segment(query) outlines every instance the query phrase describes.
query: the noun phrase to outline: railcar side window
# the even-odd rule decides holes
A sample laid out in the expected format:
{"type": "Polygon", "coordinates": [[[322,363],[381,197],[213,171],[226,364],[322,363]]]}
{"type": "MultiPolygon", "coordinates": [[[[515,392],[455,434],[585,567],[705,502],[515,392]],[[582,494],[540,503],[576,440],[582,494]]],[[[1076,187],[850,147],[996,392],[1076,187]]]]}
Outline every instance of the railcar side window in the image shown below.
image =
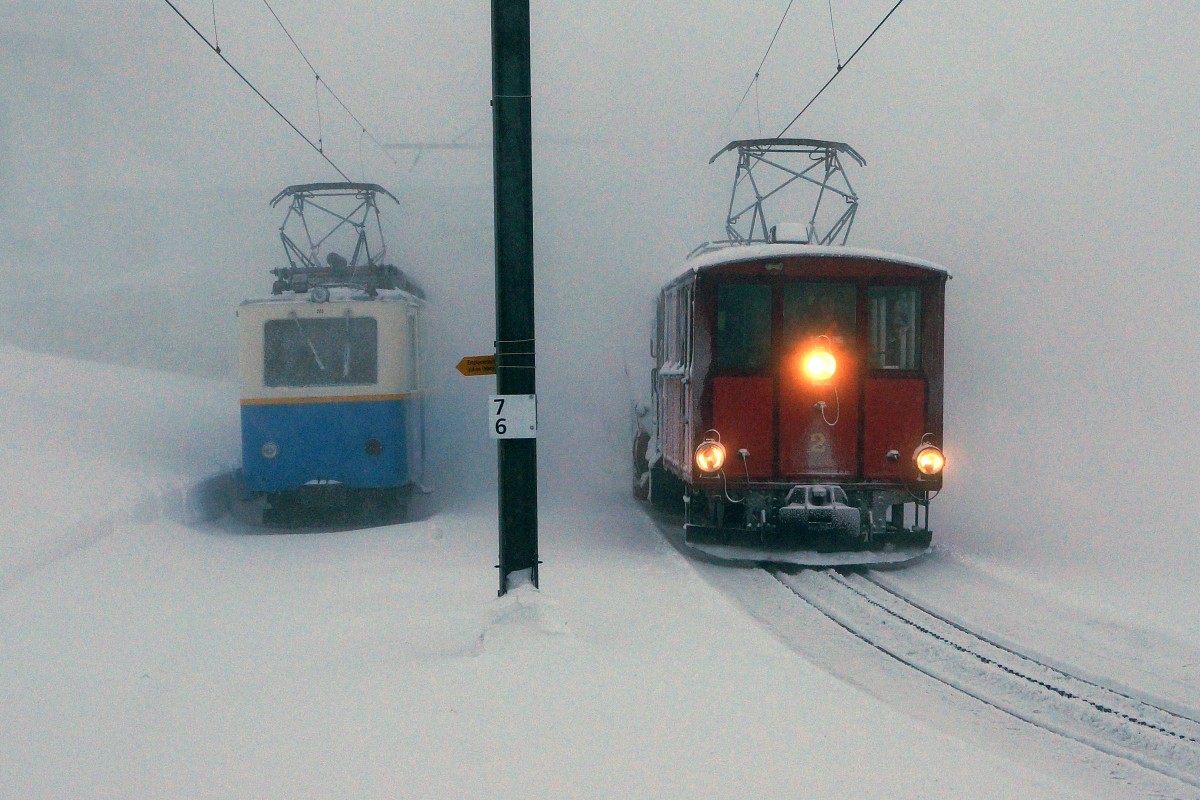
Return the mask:
{"type": "Polygon", "coordinates": [[[266,321],[264,328],[264,385],[270,387],[292,387],[373,384],[377,382],[377,322],[374,318],[345,316],[340,318],[302,319],[293,314],[290,318],[266,321]]]}
{"type": "Polygon", "coordinates": [[[682,300],[684,307],[681,316],[680,362],[688,367],[691,363],[691,336],[692,326],[693,292],[690,286],[682,294],[682,300]]]}
{"type": "Polygon", "coordinates": [[[717,298],[717,346],[716,361],[718,370],[743,371],[756,371],[766,368],[769,362],[771,349],[771,287],[759,284],[726,284],[718,287],[717,298]]]}
{"type": "Polygon", "coordinates": [[[667,364],[675,364],[677,360],[677,342],[679,330],[678,291],[669,291],[666,297],[666,307],[667,319],[665,335],[664,360],[667,364]]]}
{"type": "Polygon", "coordinates": [[[419,339],[418,320],[415,313],[409,313],[408,318],[408,376],[408,389],[415,392],[419,387],[419,339]]]}
{"type": "Polygon", "coordinates": [[[870,344],[870,367],[876,369],[901,369],[910,370],[919,368],[920,293],[916,287],[870,287],[868,293],[870,344]]]}
{"type": "Polygon", "coordinates": [[[851,284],[789,284],[784,287],[783,298],[783,317],[785,334],[789,343],[795,345],[806,339],[824,335],[829,337],[833,344],[844,345],[853,343],[856,325],[856,287],[851,284]]]}

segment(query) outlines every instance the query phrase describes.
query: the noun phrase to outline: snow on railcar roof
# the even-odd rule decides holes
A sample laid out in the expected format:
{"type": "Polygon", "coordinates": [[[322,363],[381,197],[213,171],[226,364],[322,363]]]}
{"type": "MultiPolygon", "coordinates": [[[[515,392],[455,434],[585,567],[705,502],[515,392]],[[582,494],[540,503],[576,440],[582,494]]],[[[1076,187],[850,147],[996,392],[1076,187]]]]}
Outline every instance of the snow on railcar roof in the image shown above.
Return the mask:
{"type": "Polygon", "coordinates": [[[765,258],[792,257],[854,257],[885,261],[932,271],[951,277],[949,270],[933,262],[887,251],[839,245],[814,245],[799,243],[756,243],[752,244],[721,244],[709,249],[702,249],[687,259],[684,270],[672,272],[673,277],[692,271],[700,271],[721,265],[765,258]]]}
{"type": "MultiPolygon", "coordinates": [[[[368,301],[373,302],[403,302],[414,305],[423,305],[425,300],[407,291],[399,289],[376,289],[376,297],[371,297],[367,291],[352,287],[327,287],[329,294],[328,302],[368,301]]],[[[239,306],[275,304],[279,303],[314,302],[307,293],[285,291],[279,294],[246,299],[241,302],[239,306]]]]}

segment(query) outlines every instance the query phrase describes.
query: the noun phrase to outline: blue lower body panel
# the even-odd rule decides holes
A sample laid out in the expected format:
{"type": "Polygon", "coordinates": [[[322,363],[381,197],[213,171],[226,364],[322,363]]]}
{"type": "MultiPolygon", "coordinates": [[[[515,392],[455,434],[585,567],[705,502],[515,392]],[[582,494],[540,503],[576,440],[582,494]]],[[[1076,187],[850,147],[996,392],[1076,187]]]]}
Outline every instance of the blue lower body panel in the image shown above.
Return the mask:
{"type": "Polygon", "coordinates": [[[412,399],[372,401],[263,404],[245,404],[241,406],[243,469],[246,490],[250,492],[278,492],[295,490],[312,481],[335,481],[353,489],[373,489],[405,486],[410,480],[406,419],[412,399]],[[270,441],[278,449],[274,458],[265,458],[262,447],[270,441]],[[377,442],[379,447],[367,447],[370,440],[377,442]]]}

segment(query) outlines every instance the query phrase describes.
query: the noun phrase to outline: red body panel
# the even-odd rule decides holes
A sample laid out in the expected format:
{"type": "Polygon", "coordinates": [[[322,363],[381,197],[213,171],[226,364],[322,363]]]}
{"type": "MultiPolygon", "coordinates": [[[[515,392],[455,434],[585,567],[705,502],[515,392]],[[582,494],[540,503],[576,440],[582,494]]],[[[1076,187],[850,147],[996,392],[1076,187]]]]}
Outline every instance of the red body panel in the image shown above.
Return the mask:
{"type": "Polygon", "coordinates": [[[912,455],[927,430],[925,413],[926,399],[925,380],[914,378],[868,378],[865,389],[865,416],[863,457],[865,478],[896,480],[901,479],[901,469],[910,464],[912,455]],[[901,456],[898,462],[887,462],[886,455],[889,450],[897,450],[901,456]]]}
{"type": "Polygon", "coordinates": [[[713,379],[713,428],[719,431],[727,453],[725,472],[730,475],[744,475],[747,468],[751,478],[768,478],[772,476],[775,462],[774,439],[774,382],[771,378],[749,377],[718,377],[713,379]],[[737,453],[743,447],[751,454],[744,469],[737,453]]]}
{"type": "Polygon", "coordinates": [[[785,253],[777,258],[766,256],[736,262],[704,265],[668,284],[660,295],[655,350],[658,366],[659,448],[667,469],[689,484],[706,479],[692,464],[693,451],[709,429],[717,429],[728,454],[724,471],[731,481],[745,474],[738,450],[744,448],[751,454],[746,464],[751,479],[781,484],[829,481],[851,488],[859,484],[910,486],[918,479],[911,456],[926,432],[940,446],[942,430],[944,271],[855,253],[800,256],[785,253]],[[802,282],[852,284],[857,297],[854,328],[844,341],[832,336],[830,346],[839,362],[832,385],[814,387],[795,367],[784,297],[785,287],[802,282]],[[727,284],[762,284],[772,287],[770,362],[718,367],[718,288],[727,284]],[[915,370],[867,369],[872,359],[869,294],[875,287],[920,286],[919,359],[915,370]],[[831,427],[813,407],[819,401],[826,402],[825,416],[831,427]],[[889,450],[899,451],[898,462],[885,459],[889,450]]]}

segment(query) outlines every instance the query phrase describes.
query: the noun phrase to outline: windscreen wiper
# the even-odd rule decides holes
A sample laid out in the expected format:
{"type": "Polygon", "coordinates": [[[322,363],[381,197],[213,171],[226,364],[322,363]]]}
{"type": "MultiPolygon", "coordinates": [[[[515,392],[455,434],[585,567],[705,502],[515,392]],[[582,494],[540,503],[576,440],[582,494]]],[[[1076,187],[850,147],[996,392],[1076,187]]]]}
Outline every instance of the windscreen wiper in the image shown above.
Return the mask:
{"type": "Polygon", "coordinates": [[[319,368],[323,373],[326,369],[313,343],[304,329],[301,324],[297,312],[293,311],[289,314],[295,322],[298,329],[305,340],[319,368]]]}

